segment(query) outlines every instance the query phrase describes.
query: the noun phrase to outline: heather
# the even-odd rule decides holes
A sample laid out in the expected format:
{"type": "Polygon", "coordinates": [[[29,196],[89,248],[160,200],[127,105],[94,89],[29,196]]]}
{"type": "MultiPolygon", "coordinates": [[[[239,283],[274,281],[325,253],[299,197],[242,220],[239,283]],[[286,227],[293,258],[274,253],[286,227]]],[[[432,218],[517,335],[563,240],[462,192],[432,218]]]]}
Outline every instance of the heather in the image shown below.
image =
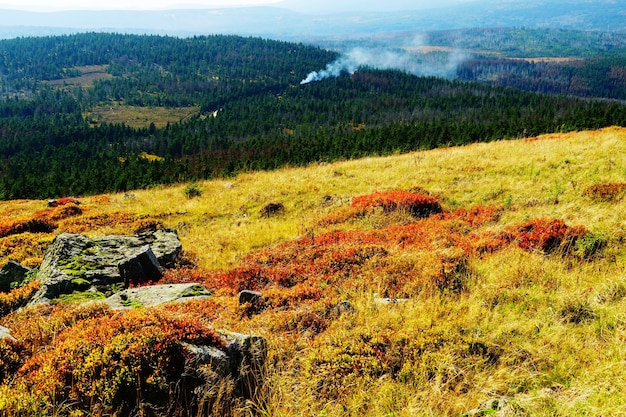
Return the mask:
{"type": "Polygon", "coordinates": [[[147,228],[176,228],[185,252],[177,267],[167,270],[160,283],[199,282],[213,294],[206,299],[115,312],[100,304],[61,303],[21,309],[38,285],[31,280],[0,297],[0,324],[10,329],[15,340],[0,341],[0,409],[5,415],[188,415],[174,388],[184,360],[183,343],[220,343],[214,334],[221,329],[262,335],[269,344],[264,390],[247,403],[237,402],[236,387],[216,380],[193,415],[350,416],[375,415],[462,415],[488,402],[509,415],[617,415],[626,403],[623,387],[623,308],[625,303],[623,197],[626,132],[617,128],[490,143],[234,176],[229,179],[193,183],[197,193],[187,196],[186,185],[83,198],[53,207],[35,199],[1,203],[2,221],[1,256],[36,268],[52,238],[65,231],[94,235],[134,233],[147,228]],[[253,302],[239,303],[238,291],[257,290],[261,296],[253,302]],[[24,224],[36,220],[50,227],[28,229],[24,224]],[[281,203],[283,210],[265,211],[267,205],[281,203]]]}

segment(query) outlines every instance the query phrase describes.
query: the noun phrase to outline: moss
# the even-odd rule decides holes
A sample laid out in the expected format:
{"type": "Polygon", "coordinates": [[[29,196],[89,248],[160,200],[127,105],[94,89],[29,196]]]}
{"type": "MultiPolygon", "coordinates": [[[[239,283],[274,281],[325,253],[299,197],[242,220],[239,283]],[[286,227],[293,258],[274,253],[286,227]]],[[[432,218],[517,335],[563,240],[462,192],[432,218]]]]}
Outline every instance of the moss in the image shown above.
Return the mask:
{"type": "Polygon", "coordinates": [[[105,299],[106,298],[104,294],[100,292],[86,291],[75,291],[70,294],[63,294],[53,301],[54,304],[71,304],[80,303],[88,301],[105,299]]]}
{"type": "Polygon", "coordinates": [[[60,260],[58,264],[60,270],[67,275],[73,277],[77,277],[81,278],[85,276],[88,271],[96,269],[100,266],[96,263],[87,261],[81,256],[74,256],[64,260],[60,260]]]}
{"type": "Polygon", "coordinates": [[[195,285],[191,287],[186,289],[181,295],[181,297],[189,297],[206,296],[210,296],[213,294],[212,293],[200,285],[195,285]]]}
{"type": "Polygon", "coordinates": [[[121,303],[123,306],[133,308],[139,308],[143,307],[143,304],[137,301],[127,300],[123,300],[121,303]]]}
{"type": "Polygon", "coordinates": [[[91,287],[91,282],[83,278],[76,278],[71,281],[73,288],[74,288],[79,291],[83,291],[86,290],[91,287]]]}

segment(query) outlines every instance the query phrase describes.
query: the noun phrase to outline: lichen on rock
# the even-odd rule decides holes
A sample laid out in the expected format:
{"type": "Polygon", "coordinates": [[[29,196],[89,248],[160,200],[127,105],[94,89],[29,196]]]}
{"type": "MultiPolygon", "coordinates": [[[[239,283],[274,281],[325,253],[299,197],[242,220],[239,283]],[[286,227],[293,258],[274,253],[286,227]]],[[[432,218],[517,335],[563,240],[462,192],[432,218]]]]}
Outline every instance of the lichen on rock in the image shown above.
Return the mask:
{"type": "Polygon", "coordinates": [[[182,246],[175,230],[162,229],[133,236],[108,236],[89,238],[83,235],[65,233],[57,236],[45,254],[42,264],[36,277],[41,283],[41,288],[31,300],[31,304],[48,302],[64,294],[70,294],[75,291],[97,291],[110,294],[113,289],[146,282],[155,282],[162,276],[164,266],[172,266],[179,258],[182,252],[182,246]]]}

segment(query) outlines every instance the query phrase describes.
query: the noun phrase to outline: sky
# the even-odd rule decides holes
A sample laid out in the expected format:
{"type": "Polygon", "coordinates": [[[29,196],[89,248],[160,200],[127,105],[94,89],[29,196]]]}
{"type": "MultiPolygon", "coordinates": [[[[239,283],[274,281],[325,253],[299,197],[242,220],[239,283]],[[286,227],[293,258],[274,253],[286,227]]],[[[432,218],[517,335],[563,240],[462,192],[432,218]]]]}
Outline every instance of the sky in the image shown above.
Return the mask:
{"type": "Polygon", "coordinates": [[[178,2],[174,0],[109,0],[105,1],[99,0],[58,0],[51,2],[48,0],[0,0],[0,9],[11,9],[46,12],[50,11],[73,10],[155,10],[185,8],[241,7],[243,6],[270,5],[280,2],[282,0],[186,0],[178,2]]]}
{"type": "MultiPolygon", "coordinates": [[[[179,1],[171,0],[57,0],[53,2],[46,0],[0,0],[0,9],[24,10],[45,12],[67,10],[155,10],[189,8],[240,7],[251,6],[282,6],[296,10],[315,12],[341,11],[348,8],[355,10],[386,10],[412,9],[432,7],[432,0],[388,0],[382,2],[378,0],[317,0],[313,1],[301,0],[185,0],[179,1]]],[[[437,5],[459,3],[464,0],[438,0],[437,5]]]]}

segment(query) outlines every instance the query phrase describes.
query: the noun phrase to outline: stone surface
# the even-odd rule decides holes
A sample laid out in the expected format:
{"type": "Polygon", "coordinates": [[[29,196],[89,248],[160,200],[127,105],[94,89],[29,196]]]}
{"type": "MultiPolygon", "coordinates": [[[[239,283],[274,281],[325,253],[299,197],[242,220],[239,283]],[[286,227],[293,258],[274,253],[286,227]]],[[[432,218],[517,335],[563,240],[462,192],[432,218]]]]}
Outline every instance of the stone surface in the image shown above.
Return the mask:
{"type": "Polygon", "coordinates": [[[11,284],[15,282],[16,283],[21,283],[26,277],[30,269],[23,266],[18,263],[13,261],[8,261],[0,270],[0,292],[9,292],[11,289],[11,284]]]}
{"type": "MultiPolygon", "coordinates": [[[[187,352],[183,376],[180,385],[185,392],[184,398],[188,401],[188,409],[192,411],[194,415],[200,415],[199,410],[207,403],[215,405],[225,401],[225,406],[214,408],[215,415],[229,415],[230,403],[234,397],[244,400],[244,404],[250,405],[264,403],[267,392],[265,388],[266,378],[267,343],[263,337],[220,331],[219,333],[224,345],[219,348],[206,345],[200,346],[188,344],[183,344],[187,352]],[[220,391],[225,387],[226,397],[220,391]]],[[[246,410],[245,415],[256,415],[251,408],[246,410]]]]}
{"type": "Polygon", "coordinates": [[[348,314],[356,312],[356,310],[352,304],[350,302],[346,301],[342,301],[330,309],[329,313],[331,318],[335,319],[340,317],[341,315],[348,314]]]}
{"type": "Polygon", "coordinates": [[[243,306],[242,315],[249,318],[256,314],[258,314],[263,311],[267,307],[262,296],[262,293],[254,291],[246,290],[242,290],[238,296],[239,304],[243,306]]]}
{"type": "Polygon", "coordinates": [[[380,305],[391,305],[405,303],[409,301],[411,301],[407,298],[385,298],[375,297],[374,299],[374,303],[380,305]]]}
{"type": "Polygon", "coordinates": [[[262,297],[262,293],[254,291],[246,290],[242,290],[238,295],[239,304],[260,302],[258,301],[260,301],[262,297]]]}
{"type": "Polygon", "coordinates": [[[91,239],[82,235],[65,233],[57,236],[46,252],[36,278],[41,282],[42,286],[30,303],[34,304],[49,301],[63,294],[70,294],[75,290],[83,291],[90,288],[96,291],[109,291],[112,285],[123,286],[129,282],[144,282],[158,279],[162,272],[161,267],[171,265],[177,260],[183,249],[175,230],[163,229],[157,231],[135,236],[106,236],[91,239]]]}
{"type": "Polygon", "coordinates": [[[479,406],[478,408],[471,410],[463,415],[463,417],[475,417],[488,416],[503,417],[515,414],[512,411],[509,406],[509,400],[506,398],[498,398],[489,400],[479,406]]]}
{"type": "Polygon", "coordinates": [[[118,266],[119,273],[126,287],[146,282],[156,282],[161,278],[164,272],[150,246],[147,245],[139,249],[139,250],[127,259],[123,260],[118,266]]]}
{"type": "Polygon", "coordinates": [[[17,340],[13,337],[12,336],[10,332],[10,329],[6,328],[7,327],[0,326],[0,340],[8,340],[15,341],[17,340]]]}
{"type": "Polygon", "coordinates": [[[170,302],[181,301],[188,300],[192,298],[207,297],[211,295],[209,291],[199,284],[166,284],[162,285],[155,285],[143,287],[126,289],[114,294],[103,301],[114,309],[124,309],[140,307],[150,307],[170,302]]]}

